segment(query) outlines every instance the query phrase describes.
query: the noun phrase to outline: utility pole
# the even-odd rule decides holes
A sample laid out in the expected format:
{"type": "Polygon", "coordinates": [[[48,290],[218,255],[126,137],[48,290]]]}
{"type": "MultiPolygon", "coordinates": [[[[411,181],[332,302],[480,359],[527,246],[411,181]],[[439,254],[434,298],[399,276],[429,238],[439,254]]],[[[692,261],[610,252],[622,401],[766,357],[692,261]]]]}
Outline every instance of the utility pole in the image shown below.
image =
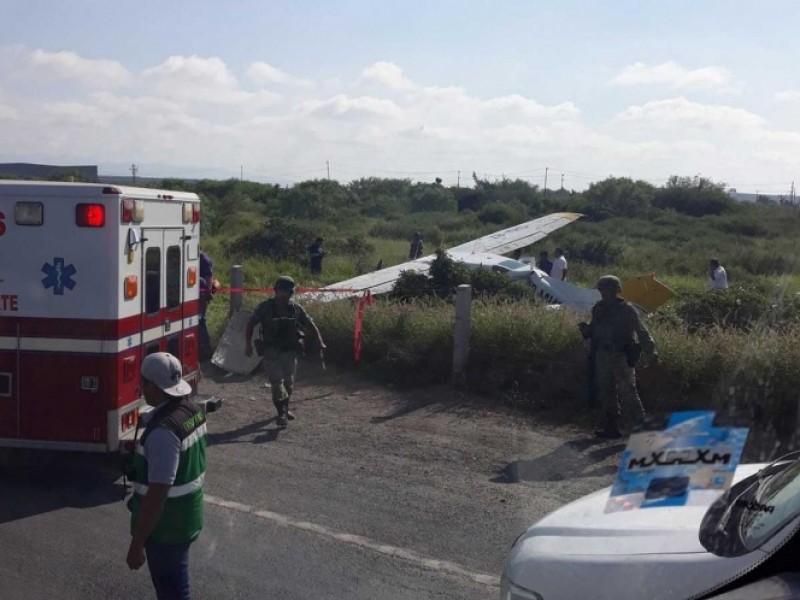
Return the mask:
{"type": "Polygon", "coordinates": [[[561,184],[560,189],[563,190],[564,190],[564,173],[562,173],[561,176],[561,184]]]}
{"type": "Polygon", "coordinates": [[[327,179],[330,180],[330,168],[329,161],[326,161],[327,173],[327,179]]]}
{"type": "Polygon", "coordinates": [[[544,195],[545,201],[547,198],[547,182],[549,167],[545,167],[544,187],[544,195]]]}
{"type": "Polygon", "coordinates": [[[790,196],[790,200],[791,204],[794,204],[795,194],[795,186],[794,181],[792,181],[791,188],[790,196]]]}
{"type": "Polygon", "coordinates": [[[460,170],[458,171],[457,180],[457,188],[460,188],[460,170]]]}
{"type": "Polygon", "coordinates": [[[243,182],[243,167],[244,166],[240,165],[240,182],[243,182]]]}
{"type": "Polygon", "coordinates": [[[135,184],[138,171],[138,167],[134,162],[129,169],[131,171],[132,175],[132,183],[135,184]]]}

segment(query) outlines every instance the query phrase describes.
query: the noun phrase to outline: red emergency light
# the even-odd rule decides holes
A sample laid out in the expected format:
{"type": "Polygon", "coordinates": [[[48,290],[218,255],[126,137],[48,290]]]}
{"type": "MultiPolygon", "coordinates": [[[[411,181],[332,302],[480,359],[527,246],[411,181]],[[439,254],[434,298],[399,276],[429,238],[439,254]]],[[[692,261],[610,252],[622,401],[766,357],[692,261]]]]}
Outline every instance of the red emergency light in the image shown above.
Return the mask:
{"type": "Polygon", "coordinates": [[[192,203],[192,223],[199,223],[200,221],[200,204],[198,203],[192,203]]]}
{"type": "Polygon", "coordinates": [[[86,227],[97,228],[104,227],[105,223],[105,206],[101,204],[78,204],[76,207],[76,224],[80,227],[86,227]]]}

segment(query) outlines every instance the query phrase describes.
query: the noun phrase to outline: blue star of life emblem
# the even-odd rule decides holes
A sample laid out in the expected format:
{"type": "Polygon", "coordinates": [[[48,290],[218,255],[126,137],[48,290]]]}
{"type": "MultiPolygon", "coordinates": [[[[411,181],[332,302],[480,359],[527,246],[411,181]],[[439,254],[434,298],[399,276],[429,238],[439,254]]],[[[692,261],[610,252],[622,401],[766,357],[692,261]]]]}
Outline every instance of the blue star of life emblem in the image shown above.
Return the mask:
{"type": "Polygon", "coordinates": [[[71,290],[75,287],[77,282],[71,277],[76,274],[77,270],[72,264],[65,266],[65,259],[58,257],[54,257],[53,264],[45,263],[40,270],[47,275],[42,280],[42,284],[46,289],[53,288],[54,295],[64,295],[64,288],[71,290]]]}

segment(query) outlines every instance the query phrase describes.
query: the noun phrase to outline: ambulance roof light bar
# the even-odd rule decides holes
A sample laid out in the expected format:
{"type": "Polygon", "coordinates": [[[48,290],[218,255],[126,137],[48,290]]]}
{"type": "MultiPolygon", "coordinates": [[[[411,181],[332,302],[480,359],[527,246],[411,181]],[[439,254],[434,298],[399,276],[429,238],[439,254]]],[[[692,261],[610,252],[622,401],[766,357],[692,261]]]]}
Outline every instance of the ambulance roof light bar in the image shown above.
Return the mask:
{"type": "Polygon", "coordinates": [[[103,188],[102,193],[105,194],[121,195],[123,193],[122,192],[119,188],[111,186],[108,186],[103,188]]]}

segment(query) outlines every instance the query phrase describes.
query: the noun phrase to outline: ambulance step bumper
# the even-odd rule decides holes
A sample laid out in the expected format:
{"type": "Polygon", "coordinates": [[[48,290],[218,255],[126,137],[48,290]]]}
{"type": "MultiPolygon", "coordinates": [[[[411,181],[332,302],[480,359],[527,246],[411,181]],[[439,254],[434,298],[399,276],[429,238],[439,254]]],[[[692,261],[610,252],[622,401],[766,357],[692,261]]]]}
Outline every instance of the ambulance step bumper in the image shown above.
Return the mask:
{"type": "Polygon", "coordinates": [[[211,413],[215,412],[221,408],[223,403],[222,399],[213,395],[198,394],[191,399],[200,406],[204,413],[211,413]]]}

